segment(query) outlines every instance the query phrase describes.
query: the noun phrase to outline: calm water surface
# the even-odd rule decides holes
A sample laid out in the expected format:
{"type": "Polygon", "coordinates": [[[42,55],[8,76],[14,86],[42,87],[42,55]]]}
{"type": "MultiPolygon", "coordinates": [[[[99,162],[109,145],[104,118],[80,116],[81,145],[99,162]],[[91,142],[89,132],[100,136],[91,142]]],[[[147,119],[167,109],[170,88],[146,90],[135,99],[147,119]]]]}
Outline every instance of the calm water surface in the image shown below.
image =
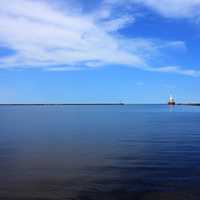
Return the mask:
{"type": "Polygon", "coordinates": [[[55,200],[67,199],[74,200],[91,200],[95,199],[106,200],[122,200],[131,199],[135,200],[178,199],[200,199],[200,107],[184,106],[169,107],[162,105],[128,105],[126,106],[0,106],[0,199],[5,200],[55,200]]]}

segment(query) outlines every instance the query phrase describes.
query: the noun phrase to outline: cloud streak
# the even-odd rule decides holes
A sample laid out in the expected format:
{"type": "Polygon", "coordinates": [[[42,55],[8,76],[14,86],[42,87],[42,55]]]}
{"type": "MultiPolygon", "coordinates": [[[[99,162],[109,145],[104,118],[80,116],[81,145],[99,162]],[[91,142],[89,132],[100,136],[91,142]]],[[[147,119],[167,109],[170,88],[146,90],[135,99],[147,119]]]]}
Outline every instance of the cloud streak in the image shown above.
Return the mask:
{"type": "Polygon", "coordinates": [[[115,20],[104,22],[109,24],[109,30],[103,28],[92,18],[79,14],[73,14],[65,9],[65,13],[63,13],[61,11],[49,6],[47,3],[36,1],[13,0],[12,4],[11,4],[3,0],[0,3],[0,42],[1,46],[5,45],[14,50],[17,54],[6,58],[2,58],[0,62],[2,67],[18,67],[22,66],[29,67],[39,67],[63,64],[67,65],[82,64],[89,61],[94,61],[104,63],[141,65],[145,64],[143,58],[136,54],[131,54],[123,49],[120,45],[118,39],[107,32],[119,30],[128,19],[115,20]]]}
{"type": "Polygon", "coordinates": [[[152,68],[151,67],[150,71],[162,72],[167,73],[173,73],[183,75],[195,77],[199,77],[200,75],[200,70],[184,69],[179,66],[164,66],[166,67],[152,68]]]}
{"type": "Polygon", "coordinates": [[[174,18],[195,18],[200,16],[200,0],[159,0],[132,0],[133,3],[137,3],[142,4],[156,11],[165,17],[174,18]]]}
{"type": "MultiPolygon", "coordinates": [[[[133,15],[125,14],[117,15],[113,14],[114,8],[112,4],[108,3],[103,5],[101,11],[95,11],[91,14],[85,14],[75,9],[71,9],[71,5],[66,7],[64,10],[55,5],[50,4],[51,1],[27,0],[12,0],[12,4],[5,0],[0,0],[0,51],[7,49],[7,54],[2,57],[0,53],[0,69],[19,68],[43,68],[50,71],[74,71],[87,68],[91,68],[109,65],[121,65],[133,67],[144,70],[162,72],[168,72],[194,76],[200,74],[194,70],[185,70],[179,67],[172,67],[154,68],[150,67],[149,61],[158,55],[162,54],[162,50],[168,48],[186,48],[184,41],[170,41],[170,42],[140,38],[128,38],[123,35],[119,34],[119,31],[134,23],[136,19],[133,15]]],[[[138,1],[138,2],[153,6],[154,1],[138,1]]]]}
{"type": "Polygon", "coordinates": [[[144,6],[154,11],[155,11],[161,15],[168,18],[199,18],[200,16],[200,0],[105,0],[106,3],[110,5],[114,5],[113,6],[117,4],[119,6],[135,5],[144,6]]]}

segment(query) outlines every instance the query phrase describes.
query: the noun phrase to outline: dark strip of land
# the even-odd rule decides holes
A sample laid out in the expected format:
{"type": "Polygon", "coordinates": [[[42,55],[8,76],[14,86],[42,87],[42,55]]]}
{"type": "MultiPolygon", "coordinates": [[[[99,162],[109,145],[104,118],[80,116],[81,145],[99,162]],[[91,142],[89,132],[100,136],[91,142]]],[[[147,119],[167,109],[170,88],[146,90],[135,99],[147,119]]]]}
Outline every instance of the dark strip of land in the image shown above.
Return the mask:
{"type": "Polygon", "coordinates": [[[51,104],[47,104],[43,103],[45,104],[0,104],[0,106],[62,106],[73,105],[77,106],[75,105],[93,105],[91,106],[100,105],[126,105],[123,103],[86,103],[88,104],[80,103],[72,103],[62,104],[58,104],[52,103],[54,104],[49,103],[51,104]]]}
{"type": "MultiPolygon", "coordinates": [[[[88,106],[86,105],[90,106],[103,105],[101,106],[117,105],[115,106],[131,105],[168,105],[166,104],[134,104],[118,103],[62,103],[64,104],[60,103],[46,103],[30,104],[27,103],[23,104],[0,104],[0,106],[88,106]]],[[[200,106],[200,103],[177,103],[176,105],[193,106],[200,106]]]]}
{"type": "Polygon", "coordinates": [[[176,105],[180,105],[193,106],[200,106],[200,103],[180,103],[176,105]]]}

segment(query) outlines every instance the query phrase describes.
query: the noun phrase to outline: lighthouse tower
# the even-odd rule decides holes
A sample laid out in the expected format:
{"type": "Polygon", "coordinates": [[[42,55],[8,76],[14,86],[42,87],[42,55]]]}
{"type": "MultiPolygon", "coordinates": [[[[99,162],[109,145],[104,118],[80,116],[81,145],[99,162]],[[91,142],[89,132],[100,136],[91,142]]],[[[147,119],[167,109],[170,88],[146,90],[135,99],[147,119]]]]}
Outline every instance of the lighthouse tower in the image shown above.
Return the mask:
{"type": "Polygon", "coordinates": [[[168,105],[175,105],[176,104],[174,99],[171,95],[168,101],[168,105]]]}

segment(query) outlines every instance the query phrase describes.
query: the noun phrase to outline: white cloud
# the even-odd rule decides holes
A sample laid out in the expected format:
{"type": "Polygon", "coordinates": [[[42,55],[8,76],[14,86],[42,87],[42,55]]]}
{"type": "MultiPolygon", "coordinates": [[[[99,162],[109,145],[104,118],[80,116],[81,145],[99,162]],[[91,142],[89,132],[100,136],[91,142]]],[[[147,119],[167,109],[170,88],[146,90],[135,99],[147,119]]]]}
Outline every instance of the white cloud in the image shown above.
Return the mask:
{"type": "Polygon", "coordinates": [[[50,71],[56,72],[71,71],[78,71],[83,69],[84,68],[76,67],[69,66],[67,67],[54,67],[48,68],[45,70],[50,71]]]}
{"type": "Polygon", "coordinates": [[[200,74],[193,70],[183,70],[180,68],[173,69],[157,68],[156,69],[149,67],[149,60],[160,53],[165,48],[186,48],[184,42],[178,41],[165,42],[141,38],[126,38],[117,32],[135,21],[134,16],[131,16],[126,13],[117,15],[112,14],[114,8],[109,4],[103,5],[100,11],[96,11],[91,14],[84,14],[69,6],[64,9],[54,4],[50,4],[51,1],[40,0],[12,0],[12,3],[6,0],[0,0],[0,48],[5,47],[16,53],[9,56],[0,57],[0,68],[8,69],[9,68],[42,68],[53,71],[61,71],[78,70],[84,68],[97,67],[109,64],[124,65],[146,70],[165,72],[168,71],[181,74],[189,75],[200,74]]]}
{"type": "Polygon", "coordinates": [[[131,5],[132,7],[136,5],[142,5],[147,7],[161,14],[162,16],[170,18],[199,18],[200,16],[200,0],[105,0],[105,3],[106,1],[108,5],[113,5],[124,6],[131,5]]]}
{"type": "Polygon", "coordinates": [[[179,66],[163,66],[165,67],[151,68],[147,69],[150,71],[160,72],[167,73],[173,73],[183,75],[195,77],[199,77],[200,75],[200,70],[186,69],[183,68],[179,66]]]}
{"type": "Polygon", "coordinates": [[[188,18],[199,17],[200,15],[200,0],[131,0],[131,2],[135,3],[140,3],[145,5],[158,12],[162,15],[166,17],[174,18],[188,18]]]}
{"type": "Polygon", "coordinates": [[[132,24],[135,20],[135,18],[130,16],[122,16],[120,17],[119,17],[115,19],[108,20],[104,22],[102,22],[102,29],[103,27],[106,31],[111,32],[119,30],[125,27],[129,24],[132,24]]]}
{"type": "Polygon", "coordinates": [[[173,42],[168,42],[162,45],[160,48],[169,48],[178,49],[187,50],[187,48],[185,42],[181,41],[171,41],[173,42]]]}
{"type": "MultiPolygon", "coordinates": [[[[106,63],[136,65],[144,65],[144,59],[136,54],[131,54],[130,52],[123,50],[123,48],[120,44],[118,38],[109,33],[109,31],[105,30],[96,19],[82,14],[73,13],[67,10],[64,12],[53,7],[43,1],[42,2],[29,0],[13,0],[11,5],[7,0],[0,0],[0,44],[5,45],[17,52],[15,56],[0,59],[1,67],[17,67],[21,66],[32,67],[39,67],[63,64],[67,65],[87,62],[92,61],[106,63]]],[[[107,23],[112,24],[112,31],[120,29],[126,22],[128,18],[124,18],[117,21],[114,20],[107,23]]]]}

